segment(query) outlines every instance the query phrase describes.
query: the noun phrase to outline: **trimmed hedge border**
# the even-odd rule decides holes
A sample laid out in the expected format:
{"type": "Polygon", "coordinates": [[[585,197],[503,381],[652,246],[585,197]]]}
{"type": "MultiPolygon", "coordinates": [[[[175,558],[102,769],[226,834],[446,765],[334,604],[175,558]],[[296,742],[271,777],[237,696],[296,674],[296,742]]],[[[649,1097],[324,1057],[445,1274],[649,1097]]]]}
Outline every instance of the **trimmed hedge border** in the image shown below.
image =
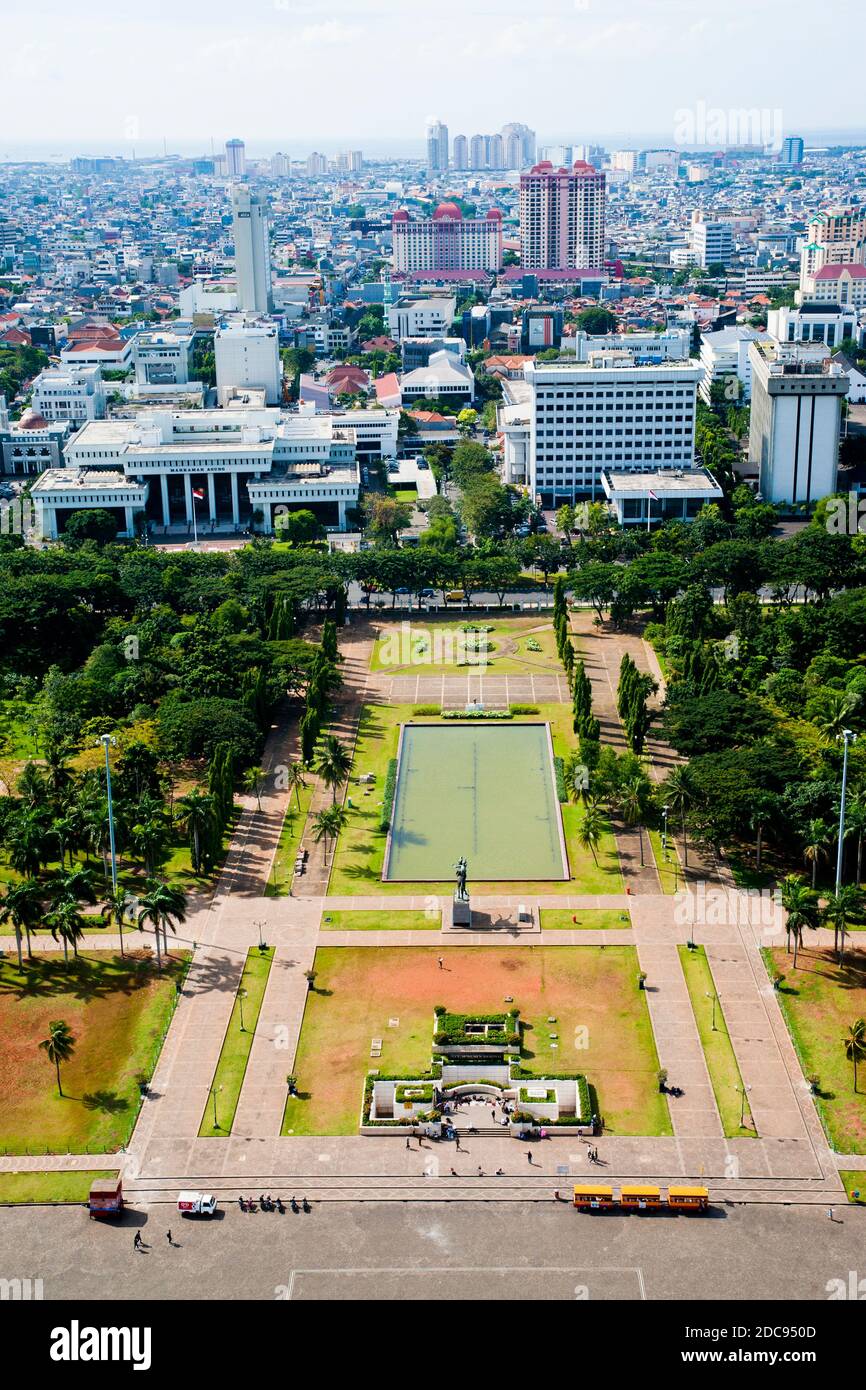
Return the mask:
{"type": "Polygon", "coordinates": [[[389,760],[384,784],[382,812],[380,824],[380,829],[385,832],[390,828],[396,789],[397,767],[397,759],[389,760]]]}
{"type": "Polygon", "coordinates": [[[554,766],[557,796],[560,803],[568,803],[569,797],[566,789],[564,759],[561,756],[557,755],[554,758],[554,766]]]}
{"type": "Polygon", "coordinates": [[[443,720],[508,720],[512,718],[512,710],[483,710],[475,709],[466,711],[454,710],[443,710],[442,715],[443,720]]]}

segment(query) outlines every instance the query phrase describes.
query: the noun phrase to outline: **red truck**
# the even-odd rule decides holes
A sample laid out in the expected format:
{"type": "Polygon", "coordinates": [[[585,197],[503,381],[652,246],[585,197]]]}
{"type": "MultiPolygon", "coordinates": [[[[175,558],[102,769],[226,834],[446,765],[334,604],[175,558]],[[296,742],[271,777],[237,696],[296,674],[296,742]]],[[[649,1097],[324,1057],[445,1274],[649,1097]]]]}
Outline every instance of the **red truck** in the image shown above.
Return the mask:
{"type": "Polygon", "coordinates": [[[91,1218],[112,1216],[122,1213],[124,1206],[121,1175],[119,1173],[108,1178],[98,1179],[91,1184],[88,1202],[89,1214],[91,1218]]]}

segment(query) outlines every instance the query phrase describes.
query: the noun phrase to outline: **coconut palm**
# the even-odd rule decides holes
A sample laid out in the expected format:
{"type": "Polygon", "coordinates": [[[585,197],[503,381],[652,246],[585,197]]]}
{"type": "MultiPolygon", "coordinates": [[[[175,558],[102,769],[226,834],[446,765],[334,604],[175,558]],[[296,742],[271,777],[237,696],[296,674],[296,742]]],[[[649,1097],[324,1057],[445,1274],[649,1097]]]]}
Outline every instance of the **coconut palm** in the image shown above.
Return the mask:
{"type": "Polygon", "coordinates": [[[857,884],[840,885],[838,893],[834,892],[828,896],[823,913],[825,920],[833,923],[834,931],[834,949],[838,951],[839,964],[843,964],[845,947],[845,938],[853,922],[862,921],[866,904],[866,896],[857,884]]]}
{"type": "Polygon", "coordinates": [[[214,826],[214,798],[196,789],[177,801],[180,827],[189,833],[193,872],[197,874],[202,871],[202,846],[214,826]]]}
{"type": "Polygon", "coordinates": [[[186,921],[187,897],[182,888],[150,877],[146,883],[147,892],[139,898],[139,910],[137,916],[138,930],[143,930],[146,923],[150,922],[153,926],[156,945],[158,970],[162,969],[162,960],[160,942],[160,930],[168,952],[166,929],[168,925],[175,932],[175,922],[181,924],[186,921]]]}
{"type": "Polygon", "coordinates": [[[852,715],[857,709],[860,703],[860,697],[856,692],[831,690],[827,695],[823,716],[818,722],[818,726],[827,743],[834,744],[843,729],[849,725],[852,715]]]}
{"type": "Polygon", "coordinates": [[[45,804],[47,790],[44,776],[40,768],[32,762],[27,762],[18,779],[16,789],[26,808],[30,810],[45,804]]]}
{"type": "Polygon", "coordinates": [[[621,788],[618,800],[621,815],[626,826],[636,827],[639,838],[640,857],[641,867],[644,863],[643,827],[649,807],[651,795],[651,787],[645,775],[638,773],[626,781],[621,788]]]}
{"type": "Polygon", "coordinates": [[[287,786],[291,795],[292,790],[295,790],[298,811],[300,809],[300,789],[308,786],[305,775],[305,769],[303,763],[299,761],[294,761],[288,765],[286,776],[287,786]]]}
{"type": "Polygon", "coordinates": [[[123,929],[125,923],[133,918],[137,901],[123,886],[118,887],[107,892],[101,912],[101,916],[107,925],[116,924],[118,928],[120,940],[120,954],[124,956],[123,929]]]}
{"type": "Polygon", "coordinates": [[[676,817],[680,818],[683,842],[683,868],[688,868],[688,856],[686,822],[687,812],[694,799],[694,791],[687,765],[677,765],[672,769],[661,788],[662,797],[676,817]]]}
{"type": "Polygon", "coordinates": [[[69,945],[72,944],[74,954],[77,956],[78,941],[84,936],[85,920],[79,909],[76,901],[68,897],[62,897],[51,905],[45,917],[45,922],[49,929],[54,940],[62,939],[65,964],[69,965],[69,945]]]}
{"type": "Polygon", "coordinates": [[[43,888],[37,880],[30,878],[14,884],[7,885],[4,896],[0,903],[0,922],[11,922],[15,933],[19,970],[23,970],[22,951],[22,931],[26,934],[28,959],[32,957],[31,942],[31,933],[41,919],[43,888]]]}
{"type": "Polygon", "coordinates": [[[831,831],[829,826],[821,819],[811,819],[808,824],[803,852],[804,861],[811,866],[811,883],[813,890],[816,885],[817,871],[819,862],[826,861],[828,856],[827,845],[831,831]]]}
{"type": "Polygon", "coordinates": [[[846,1056],[853,1064],[854,1078],[854,1091],[857,1092],[857,1065],[866,1055],[866,1020],[859,1018],[848,1029],[848,1033],[844,1043],[846,1056]]]}
{"type": "Polygon", "coordinates": [[[262,811],[261,795],[267,780],[267,774],[263,768],[248,768],[243,775],[243,784],[245,790],[256,797],[258,812],[262,811]]]}
{"type": "Polygon", "coordinates": [[[818,905],[816,893],[808,886],[800,875],[789,874],[781,882],[781,902],[786,914],[785,926],[789,953],[792,939],[794,944],[793,968],[797,969],[797,959],[798,949],[802,944],[802,935],[804,928],[816,928],[818,920],[818,905]]]}
{"type": "Polygon", "coordinates": [[[40,810],[30,809],[16,816],[6,830],[6,847],[10,866],[24,877],[36,877],[44,864],[49,863],[56,838],[46,823],[45,816],[40,810]]]}
{"type": "Polygon", "coordinates": [[[577,828],[577,839],[582,848],[590,850],[595,864],[598,865],[597,848],[605,829],[604,817],[600,807],[591,803],[585,807],[583,816],[577,828]]]}
{"type": "Polygon", "coordinates": [[[770,794],[757,794],[754,801],[750,818],[750,827],[756,836],[755,863],[756,871],[760,872],[762,864],[764,829],[768,822],[772,821],[778,810],[778,798],[770,794]]]}
{"type": "Polygon", "coordinates": [[[45,1052],[51,1062],[55,1065],[57,1078],[58,1090],[61,1097],[64,1095],[61,1082],[60,1064],[69,1060],[75,1052],[75,1039],[66,1021],[57,1020],[49,1022],[49,1036],[38,1044],[39,1048],[45,1052]]]}
{"type": "Polygon", "coordinates": [[[347,780],[352,764],[351,755],[343,743],[333,735],[328,735],[321,741],[314,766],[314,770],[326,786],[333,790],[333,803],[336,804],[336,796],[338,787],[347,780]]]}
{"type": "Polygon", "coordinates": [[[862,868],[863,840],[866,833],[866,798],[862,791],[855,791],[848,800],[846,807],[846,833],[855,835],[857,844],[856,857],[856,869],[855,882],[859,885],[862,881],[862,868]]]}
{"type": "Polygon", "coordinates": [[[133,849],[143,859],[146,876],[154,876],[157,865],[162,859],[169,840],[169,827],[164,807],[159,799],[146,792],[140,799],[133,813],[134,822],[130,830],[130,836],[133,849]]]}

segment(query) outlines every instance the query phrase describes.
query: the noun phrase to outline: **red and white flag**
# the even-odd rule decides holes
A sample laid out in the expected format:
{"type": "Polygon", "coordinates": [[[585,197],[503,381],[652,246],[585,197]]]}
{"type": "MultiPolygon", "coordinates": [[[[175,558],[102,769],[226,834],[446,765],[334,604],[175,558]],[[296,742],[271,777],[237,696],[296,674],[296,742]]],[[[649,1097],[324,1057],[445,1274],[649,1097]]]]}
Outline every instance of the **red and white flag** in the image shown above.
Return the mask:
{"type": "Polygon", "coordinates": [[[204,491],[193,488],[192,493],[193,498],[200,501],[204,501],[204,491]]]}

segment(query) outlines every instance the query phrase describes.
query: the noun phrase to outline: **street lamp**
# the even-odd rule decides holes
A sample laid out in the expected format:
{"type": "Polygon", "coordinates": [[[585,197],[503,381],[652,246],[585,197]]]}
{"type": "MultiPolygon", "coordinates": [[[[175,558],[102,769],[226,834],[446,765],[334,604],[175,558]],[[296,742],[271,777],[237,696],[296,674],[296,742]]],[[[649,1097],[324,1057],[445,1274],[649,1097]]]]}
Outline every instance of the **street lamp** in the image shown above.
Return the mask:
{"type": "Polygon", "coordinates": [[[663,830],[662,843],[664,858],[667,861],[667,832],[669,807],[666,803],[662,808],[663,820],[663,830]]]}
{"type": "Polygon", "coordinates": [[[843,741],[843,764],[837,856],[835,892],[838,897],[841,886],[845,823],[848,758],[849,744],[857,742],[857,735],[847,728],[837,735],[837,740],[843,741]]]}
{"type": "Polygon", "coordinates": [[[241,987],[238,991],[238,995],[240,1014],[240,1031],[245,1031],[243,1009],[243,1001],[247,994],[247,990],[241,987]]]}
{"type": "Polygon", "coordinates": [[[213,1105],[214,1129],[220,1129],[217,1116],[217,1106],[216,1101],[217,1093],[222,1091],[223,1087],[214,1085],[210,1089],[213,1105]]]}
{"type": "Polygon", "coordinates": [[[112,878],[112,886],[115,893],[118,887],[112,792],[109,749],[117,744],[115,737],[105,733],[99,740],[104,748],[107,794],[112,878]]]}
{"type": "Polygon", "coordinates": [[[717,997],[714,991],[713,992],[707,991],[705,993],[707,998],[710,998],[712,1002],[712,1031],[717,1031],[716,1024],[716,1005],[717,997]]]}
{"type": "Polygon", "coordinates": [[[259,949],[262,950],[267,946],[263,936],[263,931],[268,925],[266,921],[258,920],[254,922],[254,924],[258,931],[259,943],[259,949]]]}
{"type": "Polygon", "coordinates": [[[751,1086],[734,1087],[735,1089],[741,1091],[741,1111],[740,1128],[745,1128],[745,1107],[747,1094],[752,1090],[751,1086]]]}

